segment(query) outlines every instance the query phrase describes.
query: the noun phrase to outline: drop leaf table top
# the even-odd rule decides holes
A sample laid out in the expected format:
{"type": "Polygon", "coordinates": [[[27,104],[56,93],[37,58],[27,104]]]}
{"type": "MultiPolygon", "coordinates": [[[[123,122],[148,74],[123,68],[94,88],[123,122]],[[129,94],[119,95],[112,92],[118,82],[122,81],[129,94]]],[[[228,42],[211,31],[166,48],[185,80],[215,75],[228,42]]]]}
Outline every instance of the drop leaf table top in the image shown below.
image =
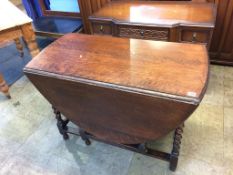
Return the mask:
{"type": "Polygon", "coordinates": [[[47,47],[26,66],[24,71],[32,82],[47,99],[54,106],[70,120],[85,130],[104,140],[111,140],[117,143],[124,143],[129,144],[140,143],[163,136],[183,123],[197,107],[201,100],[205,92],[207,86],[209,61],[206,47],[202,45],[155,41],[120,38],[98,36],[77,34],[69,34],[62,37],[47,47]]]}

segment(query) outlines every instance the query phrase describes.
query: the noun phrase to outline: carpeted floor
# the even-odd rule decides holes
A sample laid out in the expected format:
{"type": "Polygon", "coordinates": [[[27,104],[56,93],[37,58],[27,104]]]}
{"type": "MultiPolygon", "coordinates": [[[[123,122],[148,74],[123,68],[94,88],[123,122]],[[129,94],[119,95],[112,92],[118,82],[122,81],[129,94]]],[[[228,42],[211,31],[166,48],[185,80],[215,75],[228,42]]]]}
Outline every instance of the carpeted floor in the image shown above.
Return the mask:
{"type": "Polygon", "coordinates": [[[14,43],[15,42],[10,42],[10,43],[0,49],[0,71],[3,75],[8,85],[11,85],[21,77],[23,76],[22,68],[31,60],[31,57],[27,49],[27,48],[24,47],[24,56],[22,57],[20,57],[20,55],[14,43]]]}
{"type": "MultiPolygon", "coordinates": [[[[23,68],[31,59],[31,57],[27,48],[27,47],[24,46],[24,56],[22,57],[20,57],[20,55],[16,47],[14,42],[11,42],[6,45],[0,48],[0,72],[3,74],[4,78],[8,85],[11,85],[23,76],[23,68]]],[[[53,39],[51,39],[37,38],[37,42],[39,46],[40,50],[44,48],[52,42],[53,42],[53,39]]]]}

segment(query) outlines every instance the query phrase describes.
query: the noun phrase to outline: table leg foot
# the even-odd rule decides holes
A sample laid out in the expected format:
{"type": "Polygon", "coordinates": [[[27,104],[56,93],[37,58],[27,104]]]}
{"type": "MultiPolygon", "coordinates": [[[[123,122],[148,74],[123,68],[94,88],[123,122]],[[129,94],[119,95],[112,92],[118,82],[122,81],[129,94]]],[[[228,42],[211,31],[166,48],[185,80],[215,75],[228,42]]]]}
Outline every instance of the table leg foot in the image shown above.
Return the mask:
{"type": "Polygon", "coordinates": [[[67,125],[69,122],[68,118],[67,120],[62,119],[62,117],[60,111],[59,111],[55,108],[53,106],[54,113],[56,117],[57,121],[57,126],[60,133],[63,137],[64,140],[68,140],[69,139],[69,135],[67,133],[67,128],[68,130],[67,125]]]}
{"type": "Polygon", "coordinates": [[[148,152],[148,150],[146,146],[146,143],[141,143],[143,144],[140,144],[137,146],[140,151],[146,153],[148,152]]]}
{"type": "Polygon", "coordinates": [[[8,93],[7,92],[6,97],[9,99],[11,99],[11,95],[8,93]]]}
{"type": "Polygon", "coordinates": [[[183,128],[184,125],[182,125],[175,130],[173,145],[173,148],[171,152],[172,153],[169,153],[161,151],[147,147],[147,145],[146,143],[136,144],[126,144],[116,143],[109,141],[104,140],[93,135],[89,133],[81,128],[77,129],[70,127],[67,126],[67,128],[66,133],[73,134],[77,136],[80,136],[85,143],[86,145],[90,145],[91,143],[90,139],[92,139],[115,146],[117,146],[121,148],[129,150],[148,156],[166,161],[170,163],[170,169],[171,171],[175,171],[177,167],[179,154],[181,141],[182,138],[183,128]]]}
{"type": "Polygon", "coordinates": [[[3,77],[0,73],[0,91],[4,93],[9,100],[11,97],[9,91],[9,86],[8,86],[3,78],[3,77]]]}
{"type": "Polygon", "coordinates": [[[175,131],[174,136],[173,147],[170,157],[170,169],[171,171],[175,171],[177,167],[179,154],[181,141],[182,137],[183,130],[184,124],[182,124],[182,125],[178,127],[175,131]]]}
{"type": "Polygon", "coordinates": [[[87,145],[91,145],[91,142],[86,133],[83,129],[79,129],[79,133],[83,141],[85,141],[86,146],[87,145]]]}
{"type": "Polygon", "coordinates": [[[21,57],[25,56],[24,55],[23,49],[23,45],[21,43],[19,38],[15,38],[17,39],[14,39],[16,46],[16,47],[19,52],[21,57]]]}

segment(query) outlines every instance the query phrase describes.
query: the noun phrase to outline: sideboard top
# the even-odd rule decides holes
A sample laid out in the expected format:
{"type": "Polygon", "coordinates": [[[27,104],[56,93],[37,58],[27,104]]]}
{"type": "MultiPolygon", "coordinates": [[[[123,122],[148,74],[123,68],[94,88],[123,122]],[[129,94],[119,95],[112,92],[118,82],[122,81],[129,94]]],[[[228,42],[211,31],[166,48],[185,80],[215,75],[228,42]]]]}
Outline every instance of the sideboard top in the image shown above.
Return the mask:
{"type": "Polygon", "coordinates": [[[119,24],[135,24],[159,26],[164,27],[185,26],[208,27],[213,28],[215,23],[216,13],[216,8],[215,4],[211,3],[205,3],[183,2],[174,2],[168,1],[170,2],[140,1],[114,1],[107,4],[88,18],[94,20],[101,20],[112,21],[119,24]]]}
{"type": "Polygon", "coordinates": [[[184,100],[193,103],[199,103],[206,88],[208,76],[208,57],[207,50],[205,45],[178,43],[155,41],[132,39],[108,37],[91,35],[75,34],[69,34],[62,37],[47,47],[26,66],[24,71],[33,74],[40,74],[46,76],[52,76],[57,78],[86,83],[98,86],[143,94],[153,96],[163,96],[169,98],[184,100]]]}

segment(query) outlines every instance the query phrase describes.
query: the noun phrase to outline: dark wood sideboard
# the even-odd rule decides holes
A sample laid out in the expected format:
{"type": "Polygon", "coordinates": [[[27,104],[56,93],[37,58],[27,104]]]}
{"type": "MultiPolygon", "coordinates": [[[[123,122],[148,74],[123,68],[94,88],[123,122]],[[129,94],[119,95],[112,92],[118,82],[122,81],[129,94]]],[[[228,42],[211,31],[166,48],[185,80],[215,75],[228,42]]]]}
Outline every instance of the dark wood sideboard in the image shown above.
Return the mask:
{"type": "MultiPolygon", "coordinates": [[[[217,15],[215,27],[212,38],[212,40],[209,51],[211,63],[213,63],[225,65],[233,65],[233,24],[232,26],[233,22],[232,23],[233,17],[233,1],[231,0],[192,0],[192,2],[205,3],[215,3],[217,7],[217,15]]],[[[79,1],[82,18],[84,25],[85,33],[91,34],[91,24],[89,20],[88,21],[88,17],[97,11],[108,3],[112,1],[110,0],[77,0],[79,1]]],[[[173,2],[177,2],[179,1],[175,1],[173,2]]],[[[118,0],[121,1],[123,0],[118,0]]]]}
{"type": "Polygon", "coordinates": [[[178,162],[179,151],[182,135],[182,127],[184,122],[200,104],[206,90],[208,81],[209,64],[207,50],[205,45],[156,41],[87,35],[73,34],[68,34],[54,42],[46,48],[25,67],[24,71],[31,81],[52,105],[55,109],[59,131],[66,140],[68,137],[67,133],[78,133],[71,130],[66,126],[69,120],[80,127],[79,133],[86,144],[90,144],[89,137],[99,140],[145,154],[146,155],[163,159],[170,162],[170,169],[174,171],[178,162]],[[173,148],[171,153],[157,152],[146,147],[148,141],[154,140],[167,134],[175,129],[173,148]],[[66,116],[68,120],[61,119],[60,112],[66,116]]]}
{"type": "Polygon", "coordinates": [[[178,2],[166,2],[144,1],[113,1],[105,5],[89,17],[92,25],[92,33],[100,35],[109,35],[121,37],[135,38],[142,39],[157,40],[179,42],[206,43],[209,48],[211,40],[215,24],[216,14],[216,8],[215,4],[211,3],[178,2]]]}

